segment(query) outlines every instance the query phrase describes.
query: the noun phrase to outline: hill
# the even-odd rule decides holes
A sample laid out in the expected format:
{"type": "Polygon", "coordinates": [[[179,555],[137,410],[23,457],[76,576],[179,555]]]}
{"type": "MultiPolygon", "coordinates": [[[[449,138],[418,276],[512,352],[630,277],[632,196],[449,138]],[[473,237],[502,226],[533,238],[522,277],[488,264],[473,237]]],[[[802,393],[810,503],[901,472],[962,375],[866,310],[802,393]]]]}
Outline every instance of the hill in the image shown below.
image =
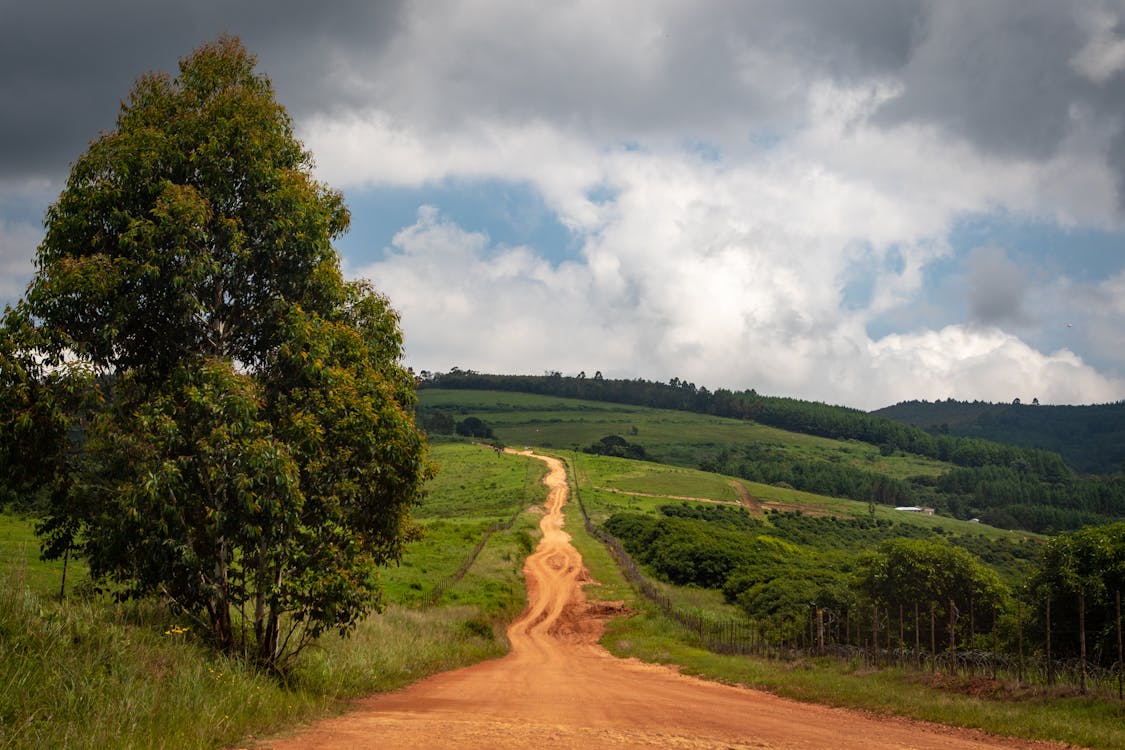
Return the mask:
{"type": "Polygon", "coordinates": [[[1056,452],[1078,473],[1107,474],[1119,472],[1125,467],[1125,402],[1080,406],[950,401],[906,401],[874,411],[872,415],[921,428],[931,433],[976,438],[1056,452]]]}
{"type": "Polygon", "coordinates": [[[1076,475],[1055,452],[927,431],[857,410],[746,392],[708,391],[688,383],[566,378],[554,373],[543,376],[501,376],[460,371],[428,376],[421,385],[422,424],[431,435],[461,431],[482,437],[492,435],[503,442],[561,448],[650,460],[721,473],[761,483],[884,506],[925,506],[954,518],[978,520],[1001,528],[1050,533],[1125,519],[1125,476],[1087,477],[1076,475]]]}

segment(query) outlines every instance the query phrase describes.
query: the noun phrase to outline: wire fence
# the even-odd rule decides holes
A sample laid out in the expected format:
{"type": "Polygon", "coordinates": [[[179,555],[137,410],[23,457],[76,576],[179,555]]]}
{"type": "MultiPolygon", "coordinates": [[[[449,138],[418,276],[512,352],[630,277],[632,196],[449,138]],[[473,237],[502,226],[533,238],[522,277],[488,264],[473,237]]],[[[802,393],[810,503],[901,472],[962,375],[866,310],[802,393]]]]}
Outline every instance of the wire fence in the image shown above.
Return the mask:
{"type": "Polygon", "coordinates": [[[648,578],[618,539],[593,523],[582,499],[575,467],[571,466],[574,494],[584,520],[585,530],[605,546],[628,581],[666,616],[692,633],[703,647],[715,653],[789,660],[816,657],[833,657],[870,668],[894,668],[1004,681],[1019,686],[1060,688],[1107,698],[1125,699],[1125,666],[1120,658],[1107,666],[1077,659],[1049,659],[1041,654],[1012,654],[990,649],[936,648],[935,632],[940,628],[931,610],[925,614],[898,612],[897,622],[891,613],[873,607],[862,612],[810,608],[807,618],[767,620],[723,617],[677,604],[665,589],[648,578]]]}

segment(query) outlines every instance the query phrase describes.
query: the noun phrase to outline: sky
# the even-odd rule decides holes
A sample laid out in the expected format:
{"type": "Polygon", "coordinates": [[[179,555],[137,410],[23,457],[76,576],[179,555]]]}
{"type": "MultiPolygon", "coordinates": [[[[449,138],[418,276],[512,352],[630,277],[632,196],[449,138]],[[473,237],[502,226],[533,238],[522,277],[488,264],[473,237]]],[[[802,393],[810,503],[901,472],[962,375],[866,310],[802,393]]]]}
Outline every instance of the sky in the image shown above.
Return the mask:
{"type": "Polygon", "coordinates": [[[345,192],[352,228],[337,244],[347,276],[369,278],[401,315],[408,366],[420,370],[578,374],[669,380],[874,409],[912,398],[1083,404],[1125,400],[1125,0],[852,0],[658,0],[377,2],[78,0],[0,1],[0,304],[14,304],[31,278],[45,211],[63,189],[70,165],[99,133],[112,130],[119,105],[141,73],[176,70],[177,60],[221,34],[236,34],[255,55],[316,161],[316,179],[345,192]]]}

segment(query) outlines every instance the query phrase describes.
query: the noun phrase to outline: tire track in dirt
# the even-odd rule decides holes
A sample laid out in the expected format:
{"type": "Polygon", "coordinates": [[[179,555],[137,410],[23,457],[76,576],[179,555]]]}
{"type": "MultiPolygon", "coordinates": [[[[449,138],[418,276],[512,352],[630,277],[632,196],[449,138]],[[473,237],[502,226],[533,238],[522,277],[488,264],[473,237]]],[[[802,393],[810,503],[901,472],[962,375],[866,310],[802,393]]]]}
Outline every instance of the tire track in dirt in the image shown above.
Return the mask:
{"type": "Polygon", "coordinates": [[[548,464],[546,513],[540,523],[544,538],[524,566],[530,602],[524,614],[507,629],[513,650],[506,657],[431,677],[405,689],[359,701],[353,712],[317,723],[293,735],[259,744],[274,750],[500,748],[582,747],[586,750],[609,748],[763,749],[810,750],[884,750],[904,748],[923,750],[984,750],[988,748],[1038,748],[1059,746],[995,738],[976,732],[791,701],[765,693],[687,677],[665,667],[615,658],[597,644],[605,617],[616,609],[615,605],[587,606],[582,589],[590,580],[563,527],[562,509],[568,495],[565,469],[558,459],[535,455],[548,464]]]}

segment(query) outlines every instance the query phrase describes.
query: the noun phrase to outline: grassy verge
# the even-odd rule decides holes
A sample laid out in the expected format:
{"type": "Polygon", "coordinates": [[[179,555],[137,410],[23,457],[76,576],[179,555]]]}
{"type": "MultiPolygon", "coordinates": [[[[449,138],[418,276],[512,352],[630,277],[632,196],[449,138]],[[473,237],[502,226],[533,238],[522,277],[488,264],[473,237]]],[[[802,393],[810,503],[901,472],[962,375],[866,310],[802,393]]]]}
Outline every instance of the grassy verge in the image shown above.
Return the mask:
{"type": "Polygon", "coordinates": [[[602,642],[614,655],[679,666],[684,673],[764,690],[798,700],[857,709],[979,729],[992,734],[1058,741],[1085,747],[1110,749],[1125,747],[1125,705],[1118,702],[1063,695],[1013,691],[996,695],[979,693],[980,683],[960,681],[937,688],[931,678],[892,669],[877,670],[832,659],[783,662],[714,654],[695,645],[693,635],[655,611],[648,602],[638,598],[602,545],[585,532],[577,505],[569,505],[567,515],[567,529],[597,584],[586,589],[589,599],[624,600],[637,614],[609,623],[602,642]]]}
{"type": "Polygon", "coordinates": [[[201,644],[162,608],[154,605],[117,605],[100,598],[72,598],[64,604],[32,593],[23,579],[9,576],[0,582],[0,748],[209,748],[229,746],[252,734],[263,734],[340,709],[341,700],[378,690],[394,689],[423,676],[503,654],[506,645],[478,627],[481,611],[471,606],[414,610],[393,607],[362,622],[350,639],[327,638],[304,654],[287,683],[279,683],[241,662],[220,657],[201,644]]]}
{"type": "Polygon", "coordinates": [[[348,699],[373,692],[395,689],[427,676],[505,654],[504,624],[525,607],[521,559],[534,544],[540,510],[515,511],[543,502],[538,484],[543,463],[520,457],[498,457],[488,448],[460,445],[435,448],[437,461],[450,467],[416,514],[424,526],[437,526],[409,548],[401,566],[383,571],[388,608],[360,623],[348,639],[326,636],[304,653],[286,681],[273,680],[240,661],[219,657],[161,606],[153,602],[120,604],[90,591],[84,566],[70,564],[66,601],[58,600],[62,564],[40,562],[31,519],[0,514],[0,750],[43,748],[228,748],[343,709],[348,699]],[[450,580],[494,522],[514,518],[512,527],[492,533],[462,578],[446,587],[437,606],[419,606],[438,580],[450,580]]]}

